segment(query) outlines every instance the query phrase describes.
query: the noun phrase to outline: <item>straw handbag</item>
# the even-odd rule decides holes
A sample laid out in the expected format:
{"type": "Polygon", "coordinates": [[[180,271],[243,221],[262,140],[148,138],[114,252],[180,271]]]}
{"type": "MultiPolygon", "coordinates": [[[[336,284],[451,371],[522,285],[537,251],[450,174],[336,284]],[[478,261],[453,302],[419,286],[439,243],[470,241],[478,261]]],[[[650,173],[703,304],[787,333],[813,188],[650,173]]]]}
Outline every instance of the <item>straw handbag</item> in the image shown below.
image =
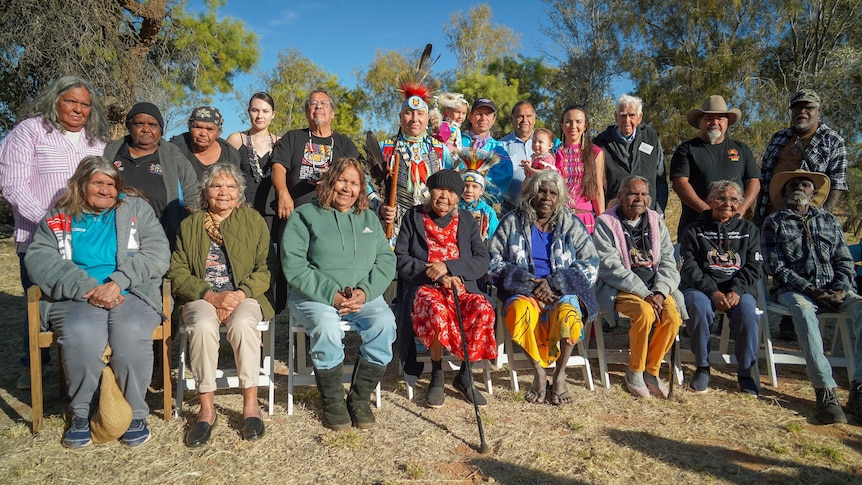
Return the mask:
{"type": "Polygon", "coordinates": [[[106,364],[102,371],[99,400],[97,411],[91,418],[91,435],[93,443],[97,444],[117,440],[126,432],[132,420],[132,410],[129,404],[125,399],[118,385],[114,374],[109,364],[111,352],[110,345],[107,345],[102,359],[106,364]]]}

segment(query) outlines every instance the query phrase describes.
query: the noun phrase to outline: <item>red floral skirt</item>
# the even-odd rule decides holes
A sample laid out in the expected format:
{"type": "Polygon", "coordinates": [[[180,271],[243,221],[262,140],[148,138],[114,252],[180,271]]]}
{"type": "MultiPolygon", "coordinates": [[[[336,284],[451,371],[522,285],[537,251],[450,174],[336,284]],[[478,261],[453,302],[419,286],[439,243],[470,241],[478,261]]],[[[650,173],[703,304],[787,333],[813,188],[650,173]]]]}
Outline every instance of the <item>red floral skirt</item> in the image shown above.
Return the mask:
{"type": "MultiPolygon", "coordinates": [[[[429,286],[421,286],[417,291],[413,304],[412,316],[414,332],[423,344],[430,348],[436,334],[443,346],[456,357],[463,361],[464,355],[460,328],[457,319],[452,291],[443,287],[429,286]]],[[[482,294],[475,294],[459,291],[458,295],[465,332],[467,336],[467,346],[471,362],[486,359],[495,359],[497,355],[497,346],[494,333],[496,315],[492,306],[482,294]]]]}

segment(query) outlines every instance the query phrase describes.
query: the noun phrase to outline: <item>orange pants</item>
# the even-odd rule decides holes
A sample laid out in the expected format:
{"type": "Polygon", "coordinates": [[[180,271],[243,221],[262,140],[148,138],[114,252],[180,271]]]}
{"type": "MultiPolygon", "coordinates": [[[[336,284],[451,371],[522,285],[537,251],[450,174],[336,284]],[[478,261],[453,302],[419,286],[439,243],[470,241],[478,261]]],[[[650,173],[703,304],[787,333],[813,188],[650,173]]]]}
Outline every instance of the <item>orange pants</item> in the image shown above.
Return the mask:
{"type": "Polygon", "coordinates": [[[681,317],[672,296],[668,295],[664,302],[660,320],[656,318],[653,308],[644,300],[638,296],[629,293],[619,292],[616,299],[615,309],[631,319],[631,327],[629,332],[630,342],[630,357],[628,365],[630,372],[641,372],[645,371],[652,375],[658,375],[663,357],[670,349],[675,339],[681,323],[681,317]],[[652,339],[648,338],[652,332],[652,339]]]}

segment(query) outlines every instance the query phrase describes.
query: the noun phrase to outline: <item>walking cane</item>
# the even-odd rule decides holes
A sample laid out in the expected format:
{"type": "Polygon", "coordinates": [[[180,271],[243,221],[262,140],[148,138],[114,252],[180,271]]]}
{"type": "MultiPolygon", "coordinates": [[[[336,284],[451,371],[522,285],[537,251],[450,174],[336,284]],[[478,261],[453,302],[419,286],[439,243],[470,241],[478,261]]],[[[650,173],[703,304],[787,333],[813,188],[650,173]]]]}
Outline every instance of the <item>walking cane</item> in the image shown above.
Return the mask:
{"type": "Polygon", "coordinates": [[[457,287],[453,283],[452,288],[456,315],[462,338],[462,342],[466,371],[468,375],[474,408],[480,439],[480,446],[478,451],[483,454],[489,453],[489,449],[485,439],[482,421],[476,401],[476,394],[468,348],[466,340],[466,335],[462,318],[457,291],[457,287]]]}

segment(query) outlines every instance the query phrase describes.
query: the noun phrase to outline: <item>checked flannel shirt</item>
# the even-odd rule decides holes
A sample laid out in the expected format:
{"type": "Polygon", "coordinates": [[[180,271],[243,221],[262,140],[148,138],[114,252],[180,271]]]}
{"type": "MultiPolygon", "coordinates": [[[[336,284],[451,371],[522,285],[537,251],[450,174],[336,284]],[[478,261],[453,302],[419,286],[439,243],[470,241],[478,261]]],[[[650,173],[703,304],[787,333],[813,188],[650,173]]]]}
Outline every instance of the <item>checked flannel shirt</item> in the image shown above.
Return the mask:
{"type": "Polygon", "coordinates": [[[851,291],[855,286],[855,271],[854,262],[844,238],[841,225],[834,215],[820,208],[810,207],[806,218],[790,209],[784,208],[767,217],[762,228],[762,247],[765,258],[767,271],[773,276],[773,289],[775,296],[788,291],[802,292],[807,286],[824,289],[851,291]]]}
{"type": "MultiPolygon", "coordinates": [[[[848,190],[846,179],[847,159],[845,141],[837,132],[821,122],[817,130],[814,134],[806,150],[807,159],[803,157],[801,169],[813,172],[818,172],[826,174],[830,180],[830,190],[848,190]]],[[[764,217],[769,203],[769,185],[774,174],[773,170],[778,162],[778,156],[784,146],[794,138],[795,134],[791,128],[786,128],[774,134],[764,153],[761,166],[761,190],[755,218],[757,220],[764,217]]]]}

